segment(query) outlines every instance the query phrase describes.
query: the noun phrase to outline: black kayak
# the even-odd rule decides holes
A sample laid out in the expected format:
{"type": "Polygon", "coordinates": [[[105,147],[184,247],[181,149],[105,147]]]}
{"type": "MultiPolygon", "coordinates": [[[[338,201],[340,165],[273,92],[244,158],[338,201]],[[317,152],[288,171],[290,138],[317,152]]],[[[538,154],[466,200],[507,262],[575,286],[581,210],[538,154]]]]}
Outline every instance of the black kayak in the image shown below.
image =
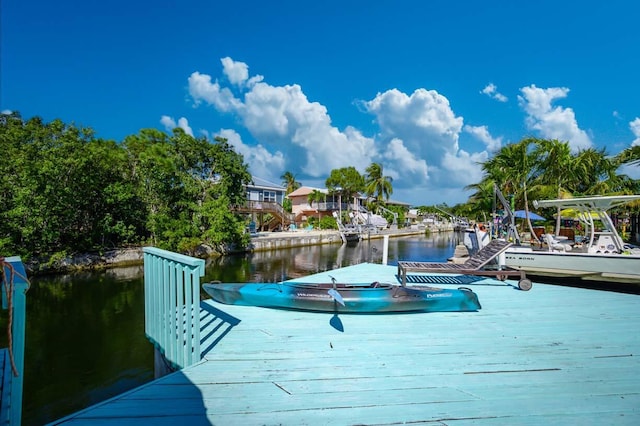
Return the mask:
{"type": "Polygon", "coordinates": [[[232,305],[254,306],[326,312],[359,313],[408,312],[441,312],[476,311],[481,308],[477,295],[468,288],[446,289],[429,287],[405,286],[377,282],[357,284],[331,283],[304,283],[294,282],[272,283],[214,283],[203,284],[203,288],[212,299],[220,303],[232,305]]]}

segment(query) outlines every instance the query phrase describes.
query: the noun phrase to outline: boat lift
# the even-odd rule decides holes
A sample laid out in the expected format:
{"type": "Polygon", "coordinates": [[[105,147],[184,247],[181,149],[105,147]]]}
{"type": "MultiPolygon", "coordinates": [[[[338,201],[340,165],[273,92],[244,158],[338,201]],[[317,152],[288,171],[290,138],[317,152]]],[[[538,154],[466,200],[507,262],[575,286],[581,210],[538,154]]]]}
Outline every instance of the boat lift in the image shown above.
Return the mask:
{"type": "MultiPolygon", "coordinates": [[[[510,203],[506,199],[496,184],[494,182],[494,201],[493,212],[494,220],[497,216],[496,209],[496,202],[495,198],[497,197],[504,207],[505,215],[503,215],[499,228],[506,228],[507,233],[506,237],[507,241],[513,241],[519,246],[521,242],[519,234],[515,225],[515,216],[510,207],[510,203]]],[[[491,226],[493,227],[494,223],[492,222],[491,226]]]]}
{"type": "Polygon", "coordinates": [[[464,227],[465,229],[469,225],[466,219],[466,218],[459,217],[445,210],[440,208],[436,205],[432,206],[439,211],[450,217],[452,225],[454,226],[454,230],[455,230],[459,231],[464,229],[460,229],[458,228],[464,227]]]}
{"type": "Polygon", "coordinates": [[[391,225],[391,229],[397,229],[397,225],[398,213],[392,211],[380,205],[377,205],[377,209],[381,210],[392,215],[393,216],[393,220],[391,225]]]}

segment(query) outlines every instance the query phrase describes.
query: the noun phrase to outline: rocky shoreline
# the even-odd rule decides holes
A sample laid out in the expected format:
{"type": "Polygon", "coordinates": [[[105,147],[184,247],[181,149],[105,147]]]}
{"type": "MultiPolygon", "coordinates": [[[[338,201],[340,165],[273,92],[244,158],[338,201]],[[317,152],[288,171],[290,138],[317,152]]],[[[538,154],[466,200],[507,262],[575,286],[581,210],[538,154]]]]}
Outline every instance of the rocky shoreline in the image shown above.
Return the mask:
{"type": "MultiPolygon", "coordinates": [[[[25,267],[30,275],[53,274],[77,272],[89,270],[96,270],[139,265],[143,264],[143,247],[138,247],[108,250],[100,253],[91,253],[77,254],[54,260],[33,259],[25,262],[25,267]]],[[[278,232],[259,233],[252,237],[248,251],[263,251],[276,249],[300,247],[324,244],[342,244],[340,232],[336,230],[315,230],[313,231],[278,232]]],[[[394,237],[425,234],[425,229],[402,229],[400,230],[385,230],[365,235],[363,239],[369,238],[374,239],[383,238],[385,234],[394,237]]],[[[201,257],[209,257],[211,253],[203,250],[201,257]]],[[[437,229],[430,232],[450,231],[450,229],[437,229]]]]}
{"type": "Polygon", "coordinates": [[[77,254],[54,260],[32,259],[24,262],[27,271],[29,275],[54,274],[113,268],[126,266],[139,265],[143,263],[143,252],[142,247],[136,247],[134,248],[114,249],[99,253],[89,253],[77,254]]]}

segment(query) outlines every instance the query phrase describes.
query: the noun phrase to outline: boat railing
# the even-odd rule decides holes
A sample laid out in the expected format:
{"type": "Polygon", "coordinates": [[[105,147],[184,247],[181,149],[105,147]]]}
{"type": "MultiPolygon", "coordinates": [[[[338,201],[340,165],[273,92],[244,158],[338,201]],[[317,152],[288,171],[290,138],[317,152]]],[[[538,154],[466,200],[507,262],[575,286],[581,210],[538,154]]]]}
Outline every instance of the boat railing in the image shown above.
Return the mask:
{"type": "Polygon", "coordinates": [[[200,277],[204,276],[205,266],[204,260],[191,257],[152,247],[143,248],[144,256],[145,321],[145,332],[147,337],[160,352],[173,368],[180,369],[201,361],[200,332],[200,277]]]}
{"type": "Polygon", "coordinates": [[[25,269],[20,257],[15,257],[0,258],[1,272],[0,282],[2,289],[2,308],[8,311],[8,318],[10,329],[9,347],[0,350],[0,425],[21,425],[24,375],[25,330],[26,320],[26,293],[29,287],[29,283],[26,277],[25,269]]]}

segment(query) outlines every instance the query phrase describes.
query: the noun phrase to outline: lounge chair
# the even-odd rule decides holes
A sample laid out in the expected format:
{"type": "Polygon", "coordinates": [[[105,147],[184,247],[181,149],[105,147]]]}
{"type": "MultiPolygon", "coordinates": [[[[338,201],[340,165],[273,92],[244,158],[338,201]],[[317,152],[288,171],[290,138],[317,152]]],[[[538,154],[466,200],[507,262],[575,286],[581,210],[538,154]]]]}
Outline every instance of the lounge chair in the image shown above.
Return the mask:
{"type": "Polygon", "coordinates": [[[487,276],[491,276],[500,280],[504,280],[512,276],[519,276],[518,287],[523,290],[529,290],[532,285],[531,280],[527,279],[524,271],[517,269],[490,263],[509,248],[513,244],[509,242],[495,239],[463,263],[459,264],[444,262],[425,262],[403,261],[398,261],[398,276],[403,286],[406,286],[407,272],[425,272],[487,276]]]}

